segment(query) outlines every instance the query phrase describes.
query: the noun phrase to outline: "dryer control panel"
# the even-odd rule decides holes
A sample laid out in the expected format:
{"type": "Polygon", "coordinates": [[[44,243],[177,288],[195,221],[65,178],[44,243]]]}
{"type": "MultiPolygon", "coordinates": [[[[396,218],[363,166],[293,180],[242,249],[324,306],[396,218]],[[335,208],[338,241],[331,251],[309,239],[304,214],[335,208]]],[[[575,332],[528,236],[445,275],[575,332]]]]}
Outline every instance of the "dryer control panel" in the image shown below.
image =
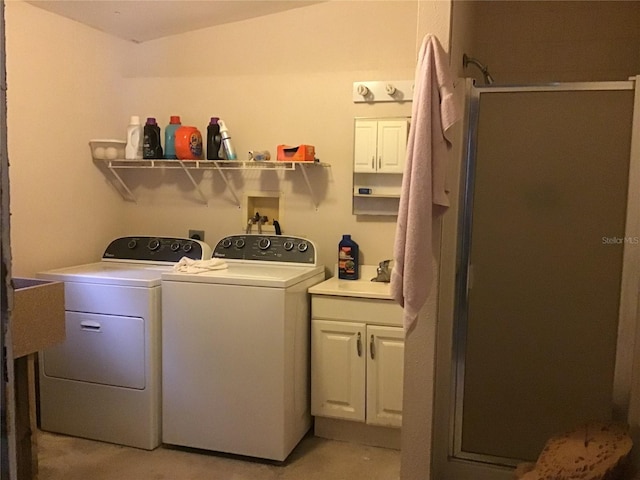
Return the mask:
{"type": "Polygon", "coordinates": [[[103,255],[103,260],[144,262],[159,263],[177,263],[183,256],[195,260],[203,260],[211,258],[211,248],[203,242],[187,238],[135,236],[117,238],[108,245],[103,255]]]}
{"type": "Polygon", "coordinates": [[[305,238],[280,235],[243,234],[225,237],[218,242],[213,251],[213,258],[223,258],[227,260],[280,262],[291,264],[316,265],[316,249],[314,243],[305,238]]]}

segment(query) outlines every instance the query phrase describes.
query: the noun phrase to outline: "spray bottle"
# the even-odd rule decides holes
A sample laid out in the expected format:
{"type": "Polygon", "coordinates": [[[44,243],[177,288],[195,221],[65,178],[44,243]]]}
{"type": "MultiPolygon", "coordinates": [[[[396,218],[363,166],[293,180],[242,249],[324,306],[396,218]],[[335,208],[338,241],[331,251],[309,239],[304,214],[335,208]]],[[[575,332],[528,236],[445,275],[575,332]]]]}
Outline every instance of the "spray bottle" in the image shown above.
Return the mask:
{"type": "Polygon", "coordinates": [[[218,122],[220,129],[220,135],[222,139],[222,144],[225,154],[227,160],[236,160],[237,156],[233,146],[231,142],[231,137],[224,121],[219,118],[218,122]]]}

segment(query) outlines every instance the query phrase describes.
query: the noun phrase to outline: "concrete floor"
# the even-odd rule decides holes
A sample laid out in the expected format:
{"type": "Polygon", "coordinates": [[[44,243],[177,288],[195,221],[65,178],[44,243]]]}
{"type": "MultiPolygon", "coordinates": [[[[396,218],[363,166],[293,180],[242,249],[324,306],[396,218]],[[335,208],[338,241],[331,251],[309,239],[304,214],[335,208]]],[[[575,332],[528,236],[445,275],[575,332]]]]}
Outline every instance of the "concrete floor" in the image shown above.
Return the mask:
{"type": "Polygon", "coordinates": [[[43,432],[38,433],[39,480],[266,480],[399,480],[400,456],[399,451],[323,439],[309,435],[305,437],[282,465],[232,456],[161,447],[152,452],[99,442],[43,432]]]}

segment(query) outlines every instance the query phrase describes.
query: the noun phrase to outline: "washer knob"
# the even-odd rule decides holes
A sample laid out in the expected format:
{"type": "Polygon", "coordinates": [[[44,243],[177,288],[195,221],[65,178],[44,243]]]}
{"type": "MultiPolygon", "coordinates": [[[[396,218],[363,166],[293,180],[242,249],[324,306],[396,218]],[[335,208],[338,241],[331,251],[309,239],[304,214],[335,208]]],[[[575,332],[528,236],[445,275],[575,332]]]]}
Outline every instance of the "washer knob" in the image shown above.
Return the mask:
{"type": "Polygon", "coordinates": [[[300,243],[299,243],[297,248],[299,252],[303,252],[307,251],[308,247],[308,245],[306,242],[302,242],[300,243]]]}
{"type": "Polygon", "coordinates": [[[173,252],[175,252],[179,250],[180,249],[180,245],[179,242],[173,242],[170,247],[173,252]]]}
{"type": "Polygon", "coordinates": [[[187,243],[185,243],[182,248],[184,252],[189,252],[191,251],[193,247],[193,243],[191,242],[187,243]]]}
{"type": "Polygon", "coordinates": [[[245,245],[246,244],[245,239],[241,238],[235,241],[235,247],[238,248],[243,248],[245,245]]]}
{"type": "Polygon", "coordinates": [[[291,241],[285,241],[283,245],[284,249],[287,251],[291,251],[294,247],[294,243],[291,241]]]}
{"type": "Polygon", "coordinates": [[[133,249],[137,247],[137,240],[135,239],[131,239],[128,243],[128,247],[129,249],[133,249]]]}
{"type": "Polygon", "coordinates": [[[148,246],[149,250],[153,251],[157,250],[160,246],[160,241],[157,239],[153,239],[149,241],[148,246]]]}
{"type": "Polygon", "coordinates": [[[222,247],[226,249],[227,248],[231,247],[232,243],[231,239],[227,238],[224,238],[221,243],[222,247]]]}
{"type": "Polygon", "coordinates": [[[265,250],[269,248],[271,244],[271,243],[270,239],[263,237],[258,242],[258,246],[261,250],[265,250]]]}

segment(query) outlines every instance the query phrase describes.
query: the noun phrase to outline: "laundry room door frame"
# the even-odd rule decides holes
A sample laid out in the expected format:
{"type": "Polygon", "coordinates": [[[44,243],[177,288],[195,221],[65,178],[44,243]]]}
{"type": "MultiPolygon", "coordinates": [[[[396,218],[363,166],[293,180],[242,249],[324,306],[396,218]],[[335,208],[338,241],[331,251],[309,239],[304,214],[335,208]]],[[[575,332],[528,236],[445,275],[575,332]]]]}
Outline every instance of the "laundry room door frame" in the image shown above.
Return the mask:
{"type": "Polygon", "coordinates": [[[1,412],[0,459],[0,480],[17,477],[17,462],[15,426],[15,418],[16,408],[14,395],[15,391],[14,384],[13,351],[11,344],[7,344],[7,337],[9,321],[9,311],[8,298],[14,294],[10,281],[11,277],[10,220],[9,195],[9,169],[7,138],[7,101],[5,21],[4,13],[5,9],[5,0],[0,0],[0,75],[0,225],[0,258],[1,266],[0,293],[0,352],[5,352],[0,361],[0,408],[1,412]]]}

